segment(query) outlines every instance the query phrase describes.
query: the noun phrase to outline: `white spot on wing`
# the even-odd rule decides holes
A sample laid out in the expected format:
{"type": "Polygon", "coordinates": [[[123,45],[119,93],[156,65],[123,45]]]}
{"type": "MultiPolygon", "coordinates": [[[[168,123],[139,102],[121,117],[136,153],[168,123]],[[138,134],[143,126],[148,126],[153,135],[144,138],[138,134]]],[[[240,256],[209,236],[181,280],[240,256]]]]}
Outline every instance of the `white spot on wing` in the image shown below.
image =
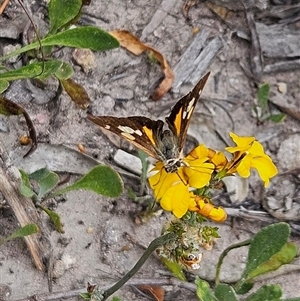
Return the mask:
{"type": "Polygon", "coordinates": [[[135,133],[135,130],[130,127],[126,126],[120,126],[122,125],[118,126],[118,129],[122,131],[124,133],[132,134],[135,133]]]}
{"type": "Polygon", "coordinates": [[[140,136],[144,135],[143,134],[140,130],[135,130],[135,133],[140,136]]]}
{"type": "Polygon", "coordinates": [[[192,109],[194,105],[195,101],[195,97],[193,97],[188,104],[187,108],[183,113],[183,119],[189,118],[187,119],[189,119],[193,110],[192,109]]]}
{"type": "Polygon", "coordinates": [[[109,130],[111,128],[110,125],[105,125],[105,129],[109,130]]]}

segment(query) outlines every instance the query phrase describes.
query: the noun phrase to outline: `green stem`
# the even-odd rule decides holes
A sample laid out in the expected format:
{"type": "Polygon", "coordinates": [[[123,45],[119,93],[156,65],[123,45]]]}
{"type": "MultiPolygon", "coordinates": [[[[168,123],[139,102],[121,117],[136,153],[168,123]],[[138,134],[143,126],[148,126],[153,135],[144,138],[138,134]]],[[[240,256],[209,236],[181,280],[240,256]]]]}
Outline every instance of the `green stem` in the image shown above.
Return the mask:
{"type": "Polygon", "coordinates": [[[176,238],[176,234],[172,233],[168,233],[164,235],[157,238],[152,241],[142,256],[131,270],[122,278],[114,285],[103,293],[103,297],[102,301],[104,301],[111,295],[119,289],[142,267],[145,262],[156,248],[166,243],[171,240],[173,240],[176,238]]]}
{"type": "Polygon", "coordinates": [[[215,284],[216,285],[218,285],[220,281],[219,278],[220,276],[221,266],[225,257],[226,257],[229,252],[230,251],[236,248],[237,248],[248,245],[252,242],[252,239],[248,239],[248,240],[234,244],[225,249],[221,254],[218,261],[216,269],[215,284]]]}

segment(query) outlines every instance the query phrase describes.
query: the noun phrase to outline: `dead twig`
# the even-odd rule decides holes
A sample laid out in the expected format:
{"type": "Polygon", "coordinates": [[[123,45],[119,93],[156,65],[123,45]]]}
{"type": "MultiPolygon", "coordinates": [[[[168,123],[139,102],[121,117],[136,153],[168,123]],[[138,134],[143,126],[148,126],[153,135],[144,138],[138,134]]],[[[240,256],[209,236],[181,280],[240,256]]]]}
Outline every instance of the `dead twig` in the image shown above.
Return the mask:
{"type": "Polygon", "coordinates": [[[0,7],[0,16],[2,14],[6,7],[9,1],[10,0],[4,0],[1,6],[0,7]]]}

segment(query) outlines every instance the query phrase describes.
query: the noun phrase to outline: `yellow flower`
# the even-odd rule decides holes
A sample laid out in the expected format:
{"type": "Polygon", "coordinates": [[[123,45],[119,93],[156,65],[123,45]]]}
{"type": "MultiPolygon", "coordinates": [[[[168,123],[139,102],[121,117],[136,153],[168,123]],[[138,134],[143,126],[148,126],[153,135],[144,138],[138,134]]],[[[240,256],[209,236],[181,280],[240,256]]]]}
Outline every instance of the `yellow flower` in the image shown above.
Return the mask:
{"type": "Polygon", "coordinates": [[[192,194],[191,194],[190,198],[189,211],[194,211],[205,217],[207,217],[214,221],[218,222],[222,222],[226,220],[227,216],[227,214],[225,210],[221,207],[217,207],[212,204],[209,198],[192,194]]]}
{"type": "Polygon", "coordinates": [[[263,146],[257,141],[251,139],[255,137],[239,137],[232,133],[230,135],[234,141],[238,145],[235,147],[230,147],[226,148],[227,152],[234,153],[234,159],[229,163],[233,171],[234,167],[240,176],[246,178],[250,176],[250,168],[256,169],[260,177],[264,182],[265,188],[269,183],[269,179],[275,176],[279,172],[269,156],[265,154],[263,146]],[[248,146],[246,145],[248,142],[248,146]],[[243,151],[240,150],[243,149],[243,151]]]}
{"type": "Polygon", "coordinates": [[[208,184],[211,178],[211,176],[214,170],[214,164],[206,162],[208,159],[208,150],[204,145],[200,145],[192,151],[190,153],[183,161],[183,166],[178,168],[177,172],[171,173],[167,173],[162,162],[157,162],[154,168],[151,172],[157,172],[148,178],[151,189],[153,189],[155,198],[159,201],[161,206],[164,210],[171,211],[177,218],[181,218],[187,211],[190,203],[190,190],[194,188],[201,188],[208,184]]]}
{"type": "Polygon", "coordinates": [[[187,212],[189,204],[189,186],[184,182],[184,175],[180,167],[176,173],[167,173],[162,162],[159,161],[151,171],[157,171],[157,173],[152,176],[148,178],[151,189],[153,189],[155,198],[159,201],[162,208],[167,211],[171,211],[178,218],[180,218],[187,212]]]}

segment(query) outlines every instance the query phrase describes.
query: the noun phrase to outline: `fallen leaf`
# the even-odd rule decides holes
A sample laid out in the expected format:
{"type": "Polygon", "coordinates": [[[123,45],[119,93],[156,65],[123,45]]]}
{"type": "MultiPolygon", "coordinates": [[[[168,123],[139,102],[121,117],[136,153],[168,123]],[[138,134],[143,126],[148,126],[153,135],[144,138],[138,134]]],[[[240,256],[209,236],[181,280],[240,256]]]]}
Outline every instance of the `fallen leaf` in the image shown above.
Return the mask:
{"type": "Polygon", "coordinates": [[[149,294],[155,298],[155,300],[160,301],[164,301],[165,290],[161,287],[156,285],[140,285],[139,284],[138,289],[149,294]]]}
{"type": "Polygon", "coordinates": [[[32,143],[31,147],[27,153],[23,156],[24,158],[31,154],[36,150],[37,146],[37,140],[36,131],[33,125],[32,121],[29,116],[25,109],[16,103],[4,97],[0,97],[0,114],[2,114],[6,116],[15,115],[23,115],[26,121],[27,127],[28,127],[29,135],[32,141],[32,143]]]}
{"type": "Polygon", "coordinates": [[[119,41],[121,46],[136,55],[140,55],[144,52],[147,51],[151,52],[153,58],[154,58],[159,62],[164,73],[165,77],[156,90],[151,96],[153,100],[158,100],[164,96],[168,92],[172,85],[174,78],[174,74],[163,55],[154,48],[143,43],[136,37],[128,31],[122,30],[117,30],[109,33],[119,41]]]}
{"type": "Polygon", "coordinates": [[[225,21],[229,19],[233,16],[233,12],[227,8],[223,6],[218,5],[210,2],[206,2],[206,6],[212,11],[216,14],[223,20],[225,21]]]}
{"type": "Polygon", "coordinates": [[[83,87],[70,78],[66,79],[60,79],[60,82],[63,87],[72,100],[73,101],[82,109],[86,109],[87,108],[90,101],[89,97],[87,93],[83,87]]]}

